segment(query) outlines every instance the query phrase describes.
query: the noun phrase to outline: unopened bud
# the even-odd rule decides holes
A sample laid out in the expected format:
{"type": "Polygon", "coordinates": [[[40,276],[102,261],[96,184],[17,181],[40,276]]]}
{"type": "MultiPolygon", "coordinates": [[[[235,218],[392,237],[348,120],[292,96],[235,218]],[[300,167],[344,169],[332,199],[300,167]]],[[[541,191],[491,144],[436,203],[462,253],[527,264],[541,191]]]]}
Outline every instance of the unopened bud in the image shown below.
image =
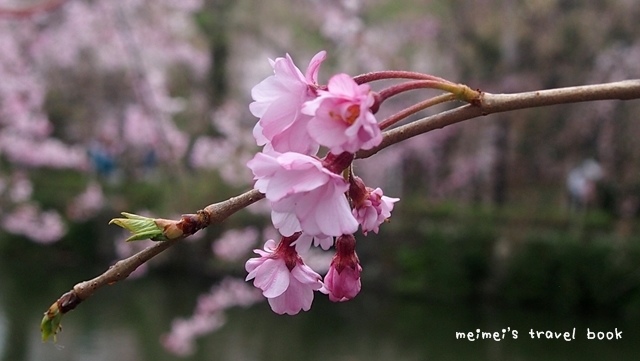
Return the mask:
{"type": "Polygon", "coordinates": [[[363,181],[360,177],[354,175],[350,177],[349,182],[350,183],[348,193],[349,197],[352,201],[355,208],[359,207],[367,200],[369,191],[365,185],[363,181]]]}
{"type": "Polygon", "coordinates": [[[163,237],[164,229],[157,225],[154,219],[129,213],[125,212],[120,213],[127,218],[116,218],[111,220],[108,224],[115,224],[131,232],[133,234],[128,238],[126,240],[127,242],[132,241],[150,239],[158,241],[159,240],[167,240],[163,237]]]}

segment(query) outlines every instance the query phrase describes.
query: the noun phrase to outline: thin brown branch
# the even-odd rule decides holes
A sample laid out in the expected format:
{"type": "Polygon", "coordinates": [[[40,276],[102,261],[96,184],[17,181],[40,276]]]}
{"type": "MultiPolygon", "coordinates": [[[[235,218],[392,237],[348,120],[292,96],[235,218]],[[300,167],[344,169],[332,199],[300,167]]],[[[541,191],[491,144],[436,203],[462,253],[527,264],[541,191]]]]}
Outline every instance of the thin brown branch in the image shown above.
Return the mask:
{"type": "Polygon", "coordinates": [[[397,79],[405,79],[426,80],[430,80],[444,83],[455,84],[447,80],[433,75],[420,73],[408,71],[400,71],[390,70],[388,71],[381,71],[371,72],[355,76],[354,81],[359,84],[367,83],[380,80],[397,79]]]}
{"type": "Polygon", "coordinates": [[[406,125],[385,132],[381,144],[369,150],[357,152],[356,158],[367,158],[387,147],[417,135],[421,134],[466,120],[491,114],[521,109],[553,105],[602,100],[623,100],[640,99],[640,79],[608,83],[519,93],[509,94],[502,94],[482,93],[479,99],[472,104],[466,105],[418,120],[406,125]]]}
{"type": "MultiPolygon", "coordinates": [[[[618,99],[623,100],[640,99],[640,79],[609,83],[511,94],[501,94],[481,93],[479,97],[475,94],[470,104],[422,119],[386,132],[380,145],[370,150],[358,152],[357,158],[366,158],[391,145],[426,132],[480,116],[513,110],[560,104],[590,101],[618,99]]],[[[46,312],[41,326],[44,340],[58,332],[61,315],[75,308],[79,303],[88,298],[96,291],[104,286],[113,284],[126,278],[138,267],[198,230],[222,221],[236,212],[264,198],[264,195],[256,190],[252,190],[222,202],[210,205],[192,215],[183,215],[180,220],[155,220],[161,222],[164,234],[178,234],[175,238],[170,237],[167,241],[159,242],[128,258],[119,261],[102,274],[90,280],[76,284],[73,289],[61,296],[46,312]]]]}
{"type": "MultiPolygon", "coordinates": [[[[71,291],[67,292],[57,301],[59,310],[63,313],[73,309],[82,301],[88,298],[97,290],[107,285],[111,285],[126,278],[140,266],[185,238],[192,233],[185,233],[185,236],[161,242],[157,242],[143,250],[128,258],[119,261],[102,274],[92,279],[76,284],[71,291]]],[[[198,229],[204,228],[212,224],[219,223],[238,211],[264,198],[264,195],[256,190],[251,190],[240,195],[218,203],[212,204],[204,208],[199,214],[206,214],[206,223],[198,225],[198,229]]]]}

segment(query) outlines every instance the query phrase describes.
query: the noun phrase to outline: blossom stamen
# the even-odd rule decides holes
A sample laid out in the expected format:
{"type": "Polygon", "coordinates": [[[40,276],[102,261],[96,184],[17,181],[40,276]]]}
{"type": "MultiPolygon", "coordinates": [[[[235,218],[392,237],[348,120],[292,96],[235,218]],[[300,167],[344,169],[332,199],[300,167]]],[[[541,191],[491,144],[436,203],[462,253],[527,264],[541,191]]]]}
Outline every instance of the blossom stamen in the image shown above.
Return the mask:
{"type": "Polygon", "coordinates": [[[351,125],[354,124],[357,119],[360,115],[360,106],[355,104],[348,106],[346,113],[346,117],[344,120],[347,124],[351,125]]]}

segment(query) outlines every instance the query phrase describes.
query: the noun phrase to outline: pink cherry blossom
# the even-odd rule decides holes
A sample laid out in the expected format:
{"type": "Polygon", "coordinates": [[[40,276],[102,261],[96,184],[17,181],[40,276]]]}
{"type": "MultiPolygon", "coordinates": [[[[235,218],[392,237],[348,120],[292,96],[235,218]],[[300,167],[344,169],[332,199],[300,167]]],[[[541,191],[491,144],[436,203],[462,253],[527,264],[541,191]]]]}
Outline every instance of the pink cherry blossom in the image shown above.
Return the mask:
{"type": "Polygon", "coordinates": [[[391,215],[395,202],[399,201],[399,198],[393,198],[385,196],[380,188],[373,189],[366,186],[360,177],[352,176],[350,179],[349,195],[353,203],[354,207],[352,211],[353,215],[361,226],[362,230],[365,235],[370,231],[378,233],[380,225],[388,219],[391,215]]]}
{"type": "Polygon", "coordinates": [[[381,131],[370,108],[374,103],[374,97],[368,84],[358,85],[348,74],[338,74],[329,79],[328,90],[318,90],[318,97],[305,103],[302,109],[302,113],[313,116],[308,125],[308,130],[314,140],[320,144],[329,148],[332,153],[338,154],[344,152],[354,153],[361,149],[369,149],[381,143],[382,138],[381,131]]]}
{"type": "Polygon", "coordinates": [[[327,275],[325,276],[324,285],[320,292],[328,293],[330,301],[337,302],[341,302],[349,300],[355,297],[361,291],[361,285],[360,274],[362,270],[359,260],[355,252],[355,238],[351,235],[346,235],[338,238],[336,242],[336,254],[333,259],[327,275]]]}
{"type": "Polygon", "coordinates": [[[395,202],[399,201],[399,198],[393,198],[385,196],[380,188],[373,190],[369,188],[370,191],[366,200],[361,204],[357,206],[352,211],[359,224],[362,226],[362,230],[365,235],[370,231],[378,233],[380,225],[386,221],[391,215],[395,202]]]}
{"type": "Polygon", "coordinates": [[[251,93],[254,100],[250,105],[250,110],[254,116],[260,118],[254,129],[254,135],[259,145],[269,144],[270,148],[278,152],[292,151],[307,154],[315,154],[318,149],[317,143],[313,141],[307,131],[307,124],[311,117],[301,112],[303,103],[316,97],[317,79],[319,67],[326,57],[326,52],[321,51],[312,58],[305,75],[295,66],[291,57],[287,54],[285,58],[278,58],[271,62],[274,69],[274,75],[267,78],[253,88],[251,93]]]}
{"type": "Polygon", "coordinates": [[[264,250],[253,250],[261,257],[249,259],[244,266],[248,273],[246,280],[254,279],[254,286],[262,290],[263,295],[267,298],[272,310],[277,313],[295,315],[302,310],[306,311],[310,309],[314,295],[314,291],[319,290],[322,286],[321,276],[306,265],[291,244],[298,238],[299,234],[289,237],[283,237],[280,243],[276,246],[275,241],[269,240],[265,243],[264,250]]]}
{"type": "Polygon", "coordinates": [[[318,159],[310,156],[291,152],[281,154],[275,153],[268,154],[258,153],[247,165],[252,171],[256,182],[254,187],[264,193],[272,208],[272,220],[276,228],[286,237],[300,231],[312,236],[339,236],[343,234],[351,234],[357,230],[358,224],[352,213],[348,202],[344,194],[348,190],[349,186],[342,176],[331,171],[318,159]]]}

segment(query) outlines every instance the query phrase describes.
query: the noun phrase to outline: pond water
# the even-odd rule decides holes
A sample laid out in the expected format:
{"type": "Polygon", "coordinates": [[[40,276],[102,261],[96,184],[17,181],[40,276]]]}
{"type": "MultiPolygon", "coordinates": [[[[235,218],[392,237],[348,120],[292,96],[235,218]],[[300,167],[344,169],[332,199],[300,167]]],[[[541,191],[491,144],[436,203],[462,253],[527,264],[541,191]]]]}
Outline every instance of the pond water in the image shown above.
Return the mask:
{"type": "Polygon", "coordinates": [[[173,317],[189,315],[194,306],[197,294],[209,288],[204,282],[186,281],[188,277],[150,277],[121,283],[100,291],[64,318],[64,329],[56,343],[42,343],[38,328],[42,313],[52,301],[78,281],[93,274],[34,268],[16,261],[0,266],[0,360],[8,361],[141,360],[261,360],[358,361],[405,360],[637,360],[640,349],[640,327],[635,323],[593,316],[576,317],[558,314],[517,310],[503,310],[479,306],[431,304],[423,300],[389,296],[366,287],[354,301],[340,304],[329,303],[324,297],[317,297],[311,311],[293,317],[274,315],[265,302],[246,309],[234,309],[227,313],[227,323],[218,331],[199,339],[197,353],[187,358],[179,358],[166,352],[158,342],[162,334],[168,332],[173,317]],[[621,331],[622,340],[587,340],[587,329],[595,331],[621,331]],[[477,329],[487,332],[498,332],[497,339],[471,340],[456,339],[456,332],[472,333],[475,338],[477,329]],[[552,333],[539,334],[543,339],[532,339],[528,332],[532,330],[557,332],[560,340],[545,338],[552,333]],[[569,341],[564,340],[564,332],[569,332],[569,341]]]}

